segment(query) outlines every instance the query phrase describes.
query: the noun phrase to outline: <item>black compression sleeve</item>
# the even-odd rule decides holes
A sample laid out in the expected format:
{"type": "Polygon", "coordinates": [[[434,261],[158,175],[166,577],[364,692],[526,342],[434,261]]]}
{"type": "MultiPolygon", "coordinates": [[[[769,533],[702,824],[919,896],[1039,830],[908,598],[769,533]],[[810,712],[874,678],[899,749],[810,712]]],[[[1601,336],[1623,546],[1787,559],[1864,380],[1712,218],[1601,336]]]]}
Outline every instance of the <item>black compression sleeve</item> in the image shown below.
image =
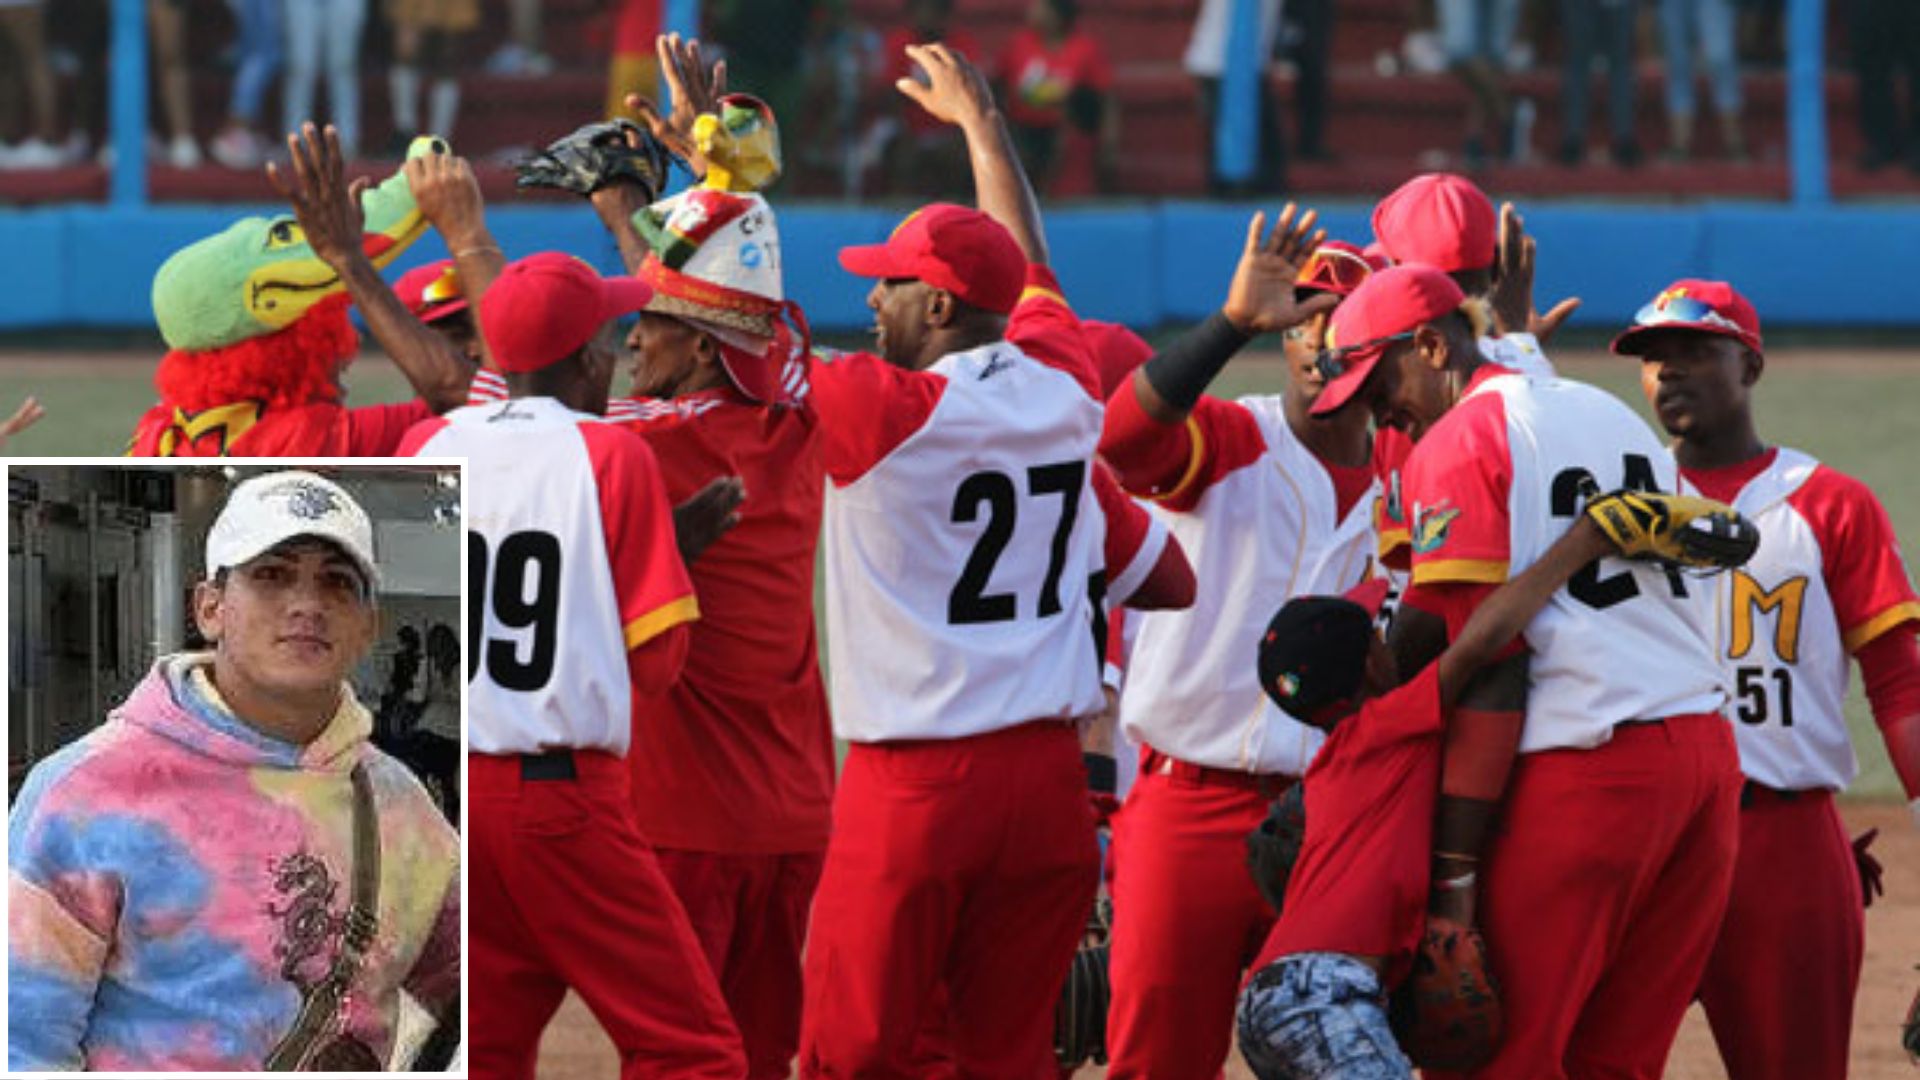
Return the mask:
{"type": "Polygon", "coordinates": [[[1208,386],[1231,357],[1247,344],[1251,336],[1242,333],[1221,313],[1216,311],[1208,319],[1184,333],[1157,352],[1144,366],[1146,376],[1155,391],[1169,404],[1183,411],[1191,411],[1208,386]]]}

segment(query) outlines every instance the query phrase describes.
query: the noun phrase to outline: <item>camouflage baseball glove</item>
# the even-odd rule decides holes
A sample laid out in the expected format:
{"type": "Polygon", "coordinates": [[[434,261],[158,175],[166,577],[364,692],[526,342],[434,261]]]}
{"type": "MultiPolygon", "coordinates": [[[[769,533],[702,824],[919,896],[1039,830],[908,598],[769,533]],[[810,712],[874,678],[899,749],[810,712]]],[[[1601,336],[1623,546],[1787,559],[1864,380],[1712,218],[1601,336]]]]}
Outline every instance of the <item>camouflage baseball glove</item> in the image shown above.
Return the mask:
{"type": "Polygon", "coordinates": [[[647,203],[657,199],[666,182],[670,159],[667,149],[645,129],[626,119],[588,123],[516,165],[516,185],[521,188],[553,188],[586,196],[613,182],[630,181],[643,188],[647,203]]]}
{"type": "Polygon", "coordinates": [[[1415,955],[1413,971],[1391,997],[1390,1023],[1402,1049],[1416,1066],[1426,1069],[1465,1072],[1484,1066],[1499,1047],[1504,1019],[1496,987],[1487,966],[1484,942],[1476,931],[1449,919],[1428,915],[1426,931],[1415,955]]]}
{"type": "Polygon", "coordinates": [[[1748,562],[1757,547],[1760,533],[1752,523],[1725,504],[1703,498],[1623,489],[1593,498],[1587,504],[1585,514],[1610,538],[1624,557],[1657,560],[1691,568],[1709,570],[1736,568],[1748,562]]]}
{"type": "Polygon", "coordinates": [[[1112,915],[1112,899],[1103,896],[1096,902],[1080,947],[1076,953],[1056,1008],[1054,1042],[1056,1058],[1063,1069],[1073,1070],[1088,1061],[1103,1065],[1107,1062],[1106,1041],[1106,1024],[1111,994],[1108,962],[1112,915]]]}
{"type": "Polygon", "coordinates": [[[1267,818],[1246,837],[1247,867],[1261,893],[1276,913],[1281,910],[1292,870],[1299,856],[1304,839],[1305,815],[1303,783],[1295,783],[1272,802],[1267,818]]]}

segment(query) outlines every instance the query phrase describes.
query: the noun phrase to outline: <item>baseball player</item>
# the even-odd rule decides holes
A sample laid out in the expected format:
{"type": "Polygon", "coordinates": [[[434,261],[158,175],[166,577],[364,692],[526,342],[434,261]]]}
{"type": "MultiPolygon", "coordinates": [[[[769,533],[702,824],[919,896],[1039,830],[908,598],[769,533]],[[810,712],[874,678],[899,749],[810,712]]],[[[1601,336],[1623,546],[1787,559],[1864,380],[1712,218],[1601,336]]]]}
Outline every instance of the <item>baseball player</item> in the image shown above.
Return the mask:
{"type": "Polygon", "coordinates": [[[394,285],[394,294],[411,315],[422,324],[435,332],[460,356],[477,371],[485,361],[482,340],[468,299],[463,291],[457,268],[452,259],[442,259],[419,266],[403,274],[394,285]]]}
{"type": "Polygon", "coordinates": [[[1719,650],[1743,772],[1739,850],[1733,892],[1699,995],[1732,1079],[1846,1077],[1852,1009],[1863,953],[1863,880],[1832,799],[1857,773],[1843,711],[1851,657],[1858,660],[1873,714],[1909,796],[1920,795],[1920,607],[1885,511],[1868,487],[1791,448],[1765,445],[1756,429],[1751,398],[1765,368],[1760,322],[1752,305],[1728,283],[1688,279],[1664,288],[1613,343],[1613,352],[1642,360],[1642,386],[1661,425],[1672,435],[1682,478],[1709,497],[1733,503],[1759,525],[1763,541],[1749,566],[1717,583],[1719,650]]]}
{"type": "Polygon", "coordinates": [[[824,537],[835,732],[850,743],[807,943],[801,1069],[804,1076],[911,1075],[907,1062],[936,988],[944,985],[954,1056],[963,1075],[1049,1077],[1053,1005],[1095,895],[1097,854],[1074,720],[1101,709],[1098,587],[1104,580],[1100,514],[1091,467],[1102,411],[1082,331],[1046,266],[1035,206],[983,79],[962,57],[939,45],[908,49],[930,80],[900,86],[936,118],[960,126],[974,150],[980,211],[936,204],[913,213],[884,244],[842,251],[844,268],[874,280],[877,355],[853,354],[811,367],[808,397],[821,416],[821,457],[828,476],[824,537]]]}
{"type": "Polygon", "coordinates": [[[1109,1038],[1113,1077],[1212,1077],[1229,1053],[1234,995],[1274,915],[1243,867],[1244,838],[1265,817],[1270,800],[1305,769],[1321,736],[1267,703],[1245,659],[1271,612],[1292,595],[1344,591],[1371,575],[1375,486],[1364,414],[1312,422],[1307,413],[1323,382],[1313,364],[1329,308],[1372,271],[1352,248],[1316,243],[1311,211],[1296,222],[1290,205],[1269,237],[1256,217],[1223,311],[1140,367],[1110,398],[1101,447],[1129,490],[1148,498],[1196,567],[1197,598],[1190,610],[1142,614],[1120,703],[1120,727],[1143,748],[1139,775],[1115,824],[1112,890],[1115,910],[1109,1038]],[[1226,401],[1201,394],[1222,364],[1257,333],[1285,328],[1290,379],[1285,394],[1226,401]]]}
{"type": "MultiPolygon", "coordinates": [[[[1737,829],[1738,767],[1710,634],[1711,589],[1676,573],[1604,559],[1585,567],[1526,628],[1527,649],[1482,671],[1450,714],[1434,835],[1432,914],[1485,929],[1508,1020],[1504,1044],[1478,1076],[1658,1075],[1706,959],[1731,883],[1737,829]],[[1487,837],[1497,807],[1502,828],[1487,837]]],[[[1313,410],[1329,414],[1356,400],[1381,424],[1402,428],[1417,444],[1403,474],[1412,545],[1412,585],[1393,624],[1397,648],[1422,663],[1439,622],[1456,639],[1473,608],[1498,584],[1532,564],[1573,517],[1586,490],[1674,490],[1677,472],[1649,429],[1619,401],[1581,383],[1522,375],[1482,358],[1459,286],[1433,267],[1399,266],[1372,276],[1336,311],[1324,366],[1331,378],[1313,410]]]]}
{"type": "Polygon", "coordinates": [[[643,308],[652,291],[634,278],[602,279],[577,258],[548,252],[508,265],[480,303],[480,325],[512,396],[503,403],[461,408],[409,432],[404,451],[466,457],[475,483],[467,508],[469,576],[469,818],[472,824],[472,1067],[485,1076],[532,1077],[541,1032],[571,986],[593,1010],[621,1053],[623,1076],[742,1077],[746,1066],[738,1034],[694,931],[633,818],[626,754],[655,752],[645,723],[635,725],[635,697],[658,698],[679,675],[698,606],[676,546],[660,473],[643,439],[601,422],[616,357],[617,316],[643,308]]]}
{"type": "MultiPolygon", "coordinates": [[[[1342,598],[1295,597],[1274,617],[1258,647],[1261,688],[1289,715],[1331,733],[1304,778],[1306,834],[1287,884],[1284,906],[1240,998],[1240,1046],[1257,1076],[1265,1078],[1407,1078],[1410,1066],[1388,1025],[1387,995],[1413,972],[1424,929],[1431,841],[1440,762],[1443,714],[1482,665],[1494,659],[1576,572],[1603,555],[1674,550],[1673,536],[1691,515],[1729,510],[1697,500],[1663,500],[1658,518],[1626,503],[1661,499],[1636,493],[1596,499],[1531,567],[1492,593],[1474,612],[1459,636],[1434,662],[1403,683],[1375,626],[1389,586],[1375,578],[1342,598]]],[[[1476,947],[1466,974],[1486,985],[1476,947]]]]}
{"type": "Polygon", "coordinates": [[[287,469],[237,484],[206,537],[206,579],[193,589],[192,614],[211,651],[166,655],[103,724],[33,767],[9,819],[8,1066],[14,1070],[249,1072],[279,1070],[358,1071],[387,1069],[399,1023],[401,989],[442,1021],[459,1013],[461,943],[459,839],[408,768],[369,743],[372,719],[345,681],[375,640],[379,578],[372,521],[345,489],[313,473],[287,469]]]}

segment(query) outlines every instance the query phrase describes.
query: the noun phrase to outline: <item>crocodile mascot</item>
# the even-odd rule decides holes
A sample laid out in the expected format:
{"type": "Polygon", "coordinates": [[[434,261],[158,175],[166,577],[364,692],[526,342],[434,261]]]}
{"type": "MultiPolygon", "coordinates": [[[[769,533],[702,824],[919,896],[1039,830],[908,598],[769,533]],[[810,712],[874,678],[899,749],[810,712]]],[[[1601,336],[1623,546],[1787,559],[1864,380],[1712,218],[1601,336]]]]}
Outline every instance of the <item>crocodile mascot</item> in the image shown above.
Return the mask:
{"type": "MultiPolygon", "coordinates": [[[[131,456],[376,456],[390,453],[407,427],[431,414],[424,402],[348,409],[341,377],[358,350],[359,338],[348,317],[349,299],[340,278],[313,251],[293,217],[250,217],[173,254],[155,275],[151,302],[167,349],[154,380],[161,399],[139,421],[127,451],[131,456]]],[[[402,170],[363,193],[364,251],[376,267],[386,267],[427,229],[402,170]]],[[[450,151],[444,140],[421,136],[409,150],[409,158],[450,151]]]]}

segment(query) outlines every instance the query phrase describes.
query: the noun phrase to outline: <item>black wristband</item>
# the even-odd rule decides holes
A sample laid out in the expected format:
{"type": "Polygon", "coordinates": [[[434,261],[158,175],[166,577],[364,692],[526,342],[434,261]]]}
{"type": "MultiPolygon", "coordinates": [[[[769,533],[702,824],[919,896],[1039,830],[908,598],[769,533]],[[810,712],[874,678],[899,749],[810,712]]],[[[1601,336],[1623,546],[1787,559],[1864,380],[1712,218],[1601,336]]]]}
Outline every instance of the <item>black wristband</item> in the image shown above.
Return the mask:
{"type": "Polygon", "coordinates": [[[1117,788],[1117,763],[1114,756],[1091,752],[1083,752],[1083,762],[1087,773],[1089,790],[1097,793],[1111,795],[1115,793],[1117,788]]]}
{"type": "Polygon", "coordinates": [[[1162,399],[1182,411],[1190,411],[1229,359],[1250,341],[1251,337],[1241,332],[1221,312],[1216,311],[1209,318],[1184,333],[1157,352],[1143,366],[1147,379],[1162,399]]]}

